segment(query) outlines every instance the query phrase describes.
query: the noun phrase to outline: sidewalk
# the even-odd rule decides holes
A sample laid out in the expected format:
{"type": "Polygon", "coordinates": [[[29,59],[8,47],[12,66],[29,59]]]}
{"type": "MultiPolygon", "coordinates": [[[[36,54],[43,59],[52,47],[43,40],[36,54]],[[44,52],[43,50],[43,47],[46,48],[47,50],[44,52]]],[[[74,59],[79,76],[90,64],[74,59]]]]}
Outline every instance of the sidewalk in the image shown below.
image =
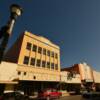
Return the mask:
{"type": "Polygon", "coordinates": [[[66,96],[70,96],[70,94],[66,91],[61,91],[62,93],[62,97],[66,96]]]}

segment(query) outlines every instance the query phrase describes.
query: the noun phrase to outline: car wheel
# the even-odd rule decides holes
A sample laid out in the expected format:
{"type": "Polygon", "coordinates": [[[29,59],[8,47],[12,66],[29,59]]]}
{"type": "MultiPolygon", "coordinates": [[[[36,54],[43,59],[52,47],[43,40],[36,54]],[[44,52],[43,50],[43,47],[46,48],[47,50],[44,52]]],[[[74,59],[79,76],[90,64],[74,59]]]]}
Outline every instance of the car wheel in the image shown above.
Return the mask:
{"type": "Polygon", "coordinates": [[[46,100],[50,100],[50,96],[47,96],[46,100]]]}

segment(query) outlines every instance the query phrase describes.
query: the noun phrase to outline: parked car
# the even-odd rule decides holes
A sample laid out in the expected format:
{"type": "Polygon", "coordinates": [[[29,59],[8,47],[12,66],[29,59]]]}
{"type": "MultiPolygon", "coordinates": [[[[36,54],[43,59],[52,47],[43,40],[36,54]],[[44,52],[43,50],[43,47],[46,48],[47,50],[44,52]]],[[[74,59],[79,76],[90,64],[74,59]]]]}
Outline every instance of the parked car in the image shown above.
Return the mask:
{"type": "Polygon", "coordinates": [[[100,100],[100,92],[84,92],[82,95],[83,98],[85,98],[93,100],[100,100]]]}
{"type": "Polygon", "coordinates": [[[42,99],[40,100],[46,99],[47,100],[59,98],[61,97],[62,93],[58,91],[57,90],[52,88],[47,88],[49,89],[45,89],[41,91],[39,91],[38,95],[38,99],[42,99]]]}
{"type": "Polygon", "coordinates": [[[0,97],[0,100],[29,100],[27,95],[26,97],[22,92],[18,91],[10,91],[8,92],[3,93],[0,97]]]}

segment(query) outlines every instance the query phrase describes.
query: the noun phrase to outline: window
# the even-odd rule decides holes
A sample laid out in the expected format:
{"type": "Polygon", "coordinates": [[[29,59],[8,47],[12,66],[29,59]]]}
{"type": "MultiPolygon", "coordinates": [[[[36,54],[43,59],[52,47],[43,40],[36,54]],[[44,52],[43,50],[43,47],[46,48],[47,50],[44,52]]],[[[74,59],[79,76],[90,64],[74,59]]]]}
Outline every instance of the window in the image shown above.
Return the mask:
{"type": "Polygon", "coordinates": [[[30,65],[36,66],[35,65],[35,58],[31,58],[31,60],[30,65]]]}
{"type": "Polygon", "coordinates": [[[43,54],[46,55],[46,49],[43,49],[43,54]]]}
{"type": "Polygon", "coordinates": [[[55,58],[58,58],[58,54],[56,52],[55,54],[55,58]]]}
{"type": "Polygon", "coordinates": [[[24,72],[24,75],[26,75],[26,72],[24,72]]]}
{"type": "Polygon", "coordinates": [[[29,57],[27,56],[25,56],[24,59],[23,63],[28,65],[29,61],[29,57]]]}
{"type": "Polygon", "coordinates": [[[41,47],[40,47],[38,47],[38,53],[40,53],[41,55],[42,49],[41,47]]]}
{"type": "Polygon", "coordinates": [[[27,43],[26,49],[31,50],[31,46],[32,44],[28,42],[27,43]]]}
{"type": "Polygon", "coordinates": [[[36,76],[33,76],[33,79],[36,79],[36,76]]]}
{"type": "Polygon", "coordinates": [[[55,70],[58,70],[58,64],[55,64],[55,70]]]}
{"type": "Polygon", "coordinates": [[[37,61],[37,66],[40,67],[41,62],[38,58],[37,61]]]}
{"type": "Polygon", "coordinates": [[[35,52],[37,51],[37,46],[35,45],[33,45],[32,51],[36,51],[35,52]]]}
{"type": "Polygon", "coordinates": [[[51,69],[54,69],[54,63],[51,63],[51,69]]]}
{"type": "Polygon", "coordinates": [[[18,75],[21,75],[21,73],[22,72],[18,71],[18,75]]]}
{"type": "Polygon", "coordinates": [[[44,61],[42,61],[42,67],[45,67],[46,66],[46,62],[44,61]]]}
{"type": "Polygon", "coordinates": [[[50,62],[47,62],[47,68],[50,68],[50,62]]]}
{"type": "Polygon", "coordinates": [[[50,50],[48,50],[47,53],[48,56],[50,56],[50,50]]]}
{"type": "Polygon", "coordinates": [[[54,52],[52,50],[51,56],[54,57],[54,52]]]}

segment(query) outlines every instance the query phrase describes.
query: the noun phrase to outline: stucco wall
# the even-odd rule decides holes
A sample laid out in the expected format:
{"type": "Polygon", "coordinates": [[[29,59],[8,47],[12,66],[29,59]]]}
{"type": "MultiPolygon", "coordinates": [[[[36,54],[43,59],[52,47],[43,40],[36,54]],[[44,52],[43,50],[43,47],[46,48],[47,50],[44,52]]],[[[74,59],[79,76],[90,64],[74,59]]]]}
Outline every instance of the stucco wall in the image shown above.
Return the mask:
{"type": "Polygon", "coordinates": [[[79,64],[80,73],[81,77],[81,80],[93,81],[92,70],[90,66],[85,63],[81,63],[83,64],[79,64]]]}
{"type": "Polygon", "coordinates": [[[17,70],[16,72],[17,64],[5,62],[2,62],[0,65],[0,81],[10,81],[16,78],[17,70]]]}
{"type": "Polygon", "coordinates": [[[39,68],[41,69],[37,68],[30,68],[32,67],[28,68],[30,67],[20,66],[18,65],[13,63],[3,62],[0,64],[0,82],[11,81],[15,79],[23,80],[34,81],[60,81],[60,72],[58,71],[59,72],[50,70],[46,69],[48,70],[44,69],[46,70],[39,68]],[[17,73],[20,72],[20,74],[17,73]],[[25,71],[26,74],[24,74],[25,71]]]}
{"type": "Polygon", "coordinates": [[[95,83],[100,83],[100,72],[94,71],[93,70],[94,79],[95,83]]]}
{"type": "Polygon", "coordinates": [[[75,77],[68,77],[69,72],[63,71],[61,73],[61,82],[70,83],[81,83],[80,76],[79,74],[76,74],[75,77]]]}

